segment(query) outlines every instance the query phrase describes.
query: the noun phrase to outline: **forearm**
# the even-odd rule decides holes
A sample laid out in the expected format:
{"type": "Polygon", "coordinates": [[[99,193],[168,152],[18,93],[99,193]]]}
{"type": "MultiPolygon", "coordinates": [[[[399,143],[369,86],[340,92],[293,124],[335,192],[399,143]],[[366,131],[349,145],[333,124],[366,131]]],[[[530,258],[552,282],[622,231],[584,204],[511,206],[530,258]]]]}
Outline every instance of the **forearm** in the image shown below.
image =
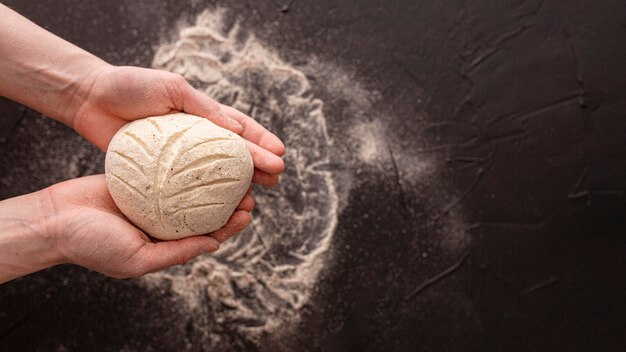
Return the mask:
{"type": "Polygon", "coordinates": [[[89,80],[93,72],[106,64],[99,58],[60,38],[47,31],[0,3],[0,95],[19,102],[62,122],[71,126],[73,116],[88,94],[89,80]]]}
{"type": "Polygon", "coordinates": [[[49,230],[50,219],[53,212],[50,201],[46,201],[46,191],[41,191],[22,196],[0,201],[0,283],[47,268],[62,262],[62,257],[57,249],[49,230]]]}

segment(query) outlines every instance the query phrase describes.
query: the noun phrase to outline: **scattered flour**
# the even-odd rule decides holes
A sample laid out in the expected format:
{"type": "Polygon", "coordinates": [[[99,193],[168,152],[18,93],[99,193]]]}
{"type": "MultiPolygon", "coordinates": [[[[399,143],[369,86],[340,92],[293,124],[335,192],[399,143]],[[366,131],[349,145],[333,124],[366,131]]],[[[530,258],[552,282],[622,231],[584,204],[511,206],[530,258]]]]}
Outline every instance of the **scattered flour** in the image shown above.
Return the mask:
{"type": "Polygon", "coordinates": [[[322,102],[311,94],[310,85],[304,74],[285,63],[273,52],[265,47],[252,35],[241,30],[236,22],[228,28],[225,10],[204,11],[193,26],[182,28],[176,42],[163,44],[155,56],[152,66],[181,74],[197,88],[216,99],[247,113],[281,137],[287,146],[285,161],[287,168],[279,186],[273,189],[259,189],[255,191],[256,205],[251,226],[224,244],[216,254],[203,256],[184,266],[149,275],[142,280],[147,286],[156,289],[171,288],[190,310],[207,318],[193,323],[203,325],[207,343],[215,348],[226,347],[220,335],[225,326],[245,340],[256,343],[264,333],[270,333],[299,317],[299,310],[308,300],[321,267],[336,225],[338,198],[331,173],[326,166],[329,162],[329,139],[326,128],[322,102]]]}
{"type": "Polygon", "coordinates": [[[440,172],[446,166],[434,154],[415,152],[415,145],[404,146],[395,142],[398,137],[382,123],[379,93],[362,88],[355,73],[327,62],[320,62],[313,54],[301,65],[288,65],[273,51],[229,18],[226,10],[204,11],[192,26],[180,26],[178,38],[159,47],[153,62],[153,67],[180,73],[196,87],[218,100],[244,111],[281,137],[287,146],[285,175],[277,188],[255,190],[256,205],[251,227],[227,242],[218,253],[201,257],[183,266],[147,276],[142,280],[149,288],[172,291],[190,312],[209,349],[230,349],[237,340],[257,344],[263,335],[288,333],[290,325],[299,319],[300,310],[309,299],[320,271],[329,258],[328,252],[340,212],[347,203],[350,189],[358,187],[364,176],[389,178],[394,172],[412,223],[421,232],[413,238],[430,261],[429,250],[454,259],[470,245],[461,208],[445,209],[454,200],[454,189],[443,181],[440,172]],[[328,135],[323,102],[316,97],[307,77],[314,77],[330,95],[326,100],[340,106],[342,117],[330,116],[347,139],[334,145],[328,135]],[[374,173],[360,173],[360,167],[366,167],[374,173]]]}
{"type": "Polygon", "coordinates": [[[385,134],[385,130],[380,121],[373,121],[355,125],[350,132],[352,136],[356,137],[358,146],[358,155],[360,160],[367,163],[376,165],[376,164],[389,158],[389,155],[387,142],[388,138],[385,134]]]}

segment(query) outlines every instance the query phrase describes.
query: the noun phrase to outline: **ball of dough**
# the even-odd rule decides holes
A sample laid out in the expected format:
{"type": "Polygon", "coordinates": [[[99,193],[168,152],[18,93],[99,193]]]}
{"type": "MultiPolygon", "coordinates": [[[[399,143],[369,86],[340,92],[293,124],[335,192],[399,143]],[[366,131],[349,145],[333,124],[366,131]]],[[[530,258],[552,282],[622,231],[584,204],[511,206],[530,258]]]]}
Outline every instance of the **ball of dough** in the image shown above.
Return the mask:
{"type": "Polygon", "coordinates": [[[109,191],[118,208],[137,226],[153,237],[164,240],[170,240],[212,232],[223,226],[235,210],[249,187],[253,172],[253,163],[245,141],[236,134],[220,127],[206,119],[182,113],[177,113],[133,121],[120,129],[113,138],[107,151],[105,165],[106,180],[109,191]]]}

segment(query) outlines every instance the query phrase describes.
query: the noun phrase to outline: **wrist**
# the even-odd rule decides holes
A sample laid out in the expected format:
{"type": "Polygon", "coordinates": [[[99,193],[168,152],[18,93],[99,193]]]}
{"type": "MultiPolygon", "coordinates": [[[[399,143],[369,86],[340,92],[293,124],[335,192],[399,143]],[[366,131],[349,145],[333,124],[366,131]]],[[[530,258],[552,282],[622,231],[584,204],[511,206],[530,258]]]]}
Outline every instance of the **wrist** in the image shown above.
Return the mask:
{"type": "Polygon", "coordinates": [[[73,128],[74,128],[76,116],[80,110],[90,98],[93,87],[99,75],[105,70],[113,66],[104,61],[86,52],[81,52],[76,53],[76,57],[72,60],[74,64],[64,72],[59,74],[58,80],[55,84],[57,98],[56,103],[51,105],[51,110],[48,115],[53,118],[73,128]]]}
{"type": "Polygon", "coordinates": [[[41,28],[9,8],[0,4],[0,95],[19,102],[55,119],[71,126],[72,122],[73,111],[85,95],[83,87],[88,86],[88,82],[91,78],[91,72],[106,64],[103,60],[41,28]]]}
{"type": "Polygon", "coordinates": [[[64,258],[59,250],[52,225],[56,216],[46,190],[5,200],[0,202],[0,283],[59,264],[64,262],[64,258]]]}

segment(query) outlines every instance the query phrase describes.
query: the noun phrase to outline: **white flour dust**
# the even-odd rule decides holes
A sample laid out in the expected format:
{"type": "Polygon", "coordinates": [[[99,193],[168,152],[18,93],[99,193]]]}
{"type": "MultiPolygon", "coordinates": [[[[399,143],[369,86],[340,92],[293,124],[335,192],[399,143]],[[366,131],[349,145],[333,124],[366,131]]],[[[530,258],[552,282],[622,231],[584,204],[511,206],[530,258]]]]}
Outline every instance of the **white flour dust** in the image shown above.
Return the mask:
{"type": "MultiPolygon", "coordinates": [[[[389,121],[398,120],[397,116],[389,116],[395,112],[388,105],[390,101],[382,99],[382,94],[373,87],[366,87],[355,70],[347,67],[335,65],[327,61],[321,61],[314,56],[309,56],[304,64],[298,68],[321,83],[329,95],[325,100],[328,106],[339,106],[339,117],[327,114],[335,122],[331,127],[336,128],[343,123],[341,137],[334,145],[334,154],[340,154],[336,163],[350,165],[347,172],[332,171],[339,189],[358,190],[362,185],[380,182],[395,183],[395,188],[403,193],[399,198],[410,215],[408,219],[418,234],[411,239],[418,243],[419,251],[438,253],[427,257],[424,264],[428,265],[440,259],[453,260],[464,253],[471,244],[471,238],[466,229],[471,225],[466,222],[466,214],[458,202],[465,191],[448,182],[446,156],[442,153],[425,152],[431,148],[437,150],[437,140],[424,129],[415,128],[414,138],[402,138],[396,129],[390,128],[389,121]]],[[[340,210],[349,203],[345,198],[353,192],[340,192],[340,210]]],[[[419,124],[426,116],[414,116],[406,123],[419,124]]],[[[403,236],[407,228],[399,229],[403,236]]]]}
{"type": "Polygon", "coordinates": [[[350,132],[358,146],[358,155],[360,160],[367,163],[375,165],[388,158],[388,149],[387,142],[388,138],[380,121],[374,121],[355,125],[350,132]]]}
{"type": "Polygon", "coordinates": [[[215,347],[226,346],[223,333],[227,325],[229,334],[235,334],[248,341],[257,342],[263,333],[275,332],[279,325],[283,331],[289,322],[298,318],[299,310],[308,300],[324,259],[336,226],[338,198],[330,171],[326,171],[330,153],[322,102],[310,93],[310,85],[305,75],[287,64],[250,34],[240,29],[236,22],[229,27],[225,10],[204,11],[197,19],[195,25],[181,29],[177,41],[161,45],[155,56],[152,66],[181,74],[196,87],[215,99],[247,113],[283,139],[287,147],[285,161],[287,168],[279,186],[273,189],[255,189],[256,205],[251,226],[230,240],[214,255],[206,255],[183,266],[147,276],[143,283],[154,289],[171,289],[186,307],[203,320],[194,319],[194,324],[201,324],[207,343],[215,347]]]}

